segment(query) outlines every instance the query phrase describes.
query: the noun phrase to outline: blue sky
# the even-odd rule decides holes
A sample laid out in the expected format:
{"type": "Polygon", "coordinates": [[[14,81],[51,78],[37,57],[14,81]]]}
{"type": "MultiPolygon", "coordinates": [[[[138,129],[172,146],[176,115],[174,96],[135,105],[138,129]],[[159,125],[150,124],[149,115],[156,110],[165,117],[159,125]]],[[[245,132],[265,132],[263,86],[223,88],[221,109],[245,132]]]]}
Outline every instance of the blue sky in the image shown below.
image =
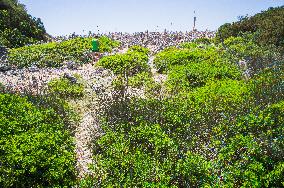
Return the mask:
{"type": "Polygon", "coordinates": [[[238,16],[245,15],[252,15],[268,8],[284,5],[284,0],[18,0],[25,5],[28,11],[32,16],[41,18],[48,33],[52,35],[63,35],[75,32],[79,34],[86,34],[88,31],[97,32],[98,28],[102,32],[118,31],[125,32],[132,32],[149,30],[150,31],[161,31],[165,29],[169,30],[182,31],[191,30],[193,26],[194,9],[196,11],[197,21],[197,30],[215,30],[224,23],[229,22],[236,21],[238,16]]]}

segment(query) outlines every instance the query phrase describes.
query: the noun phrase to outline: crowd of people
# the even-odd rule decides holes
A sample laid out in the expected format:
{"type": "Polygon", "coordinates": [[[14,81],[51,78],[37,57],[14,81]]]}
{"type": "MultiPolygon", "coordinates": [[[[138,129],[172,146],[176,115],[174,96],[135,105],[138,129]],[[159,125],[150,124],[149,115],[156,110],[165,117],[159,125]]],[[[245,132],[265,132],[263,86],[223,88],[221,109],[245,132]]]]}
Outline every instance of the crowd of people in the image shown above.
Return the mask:
{"type": "Polygon", "coordinates": [[[153,52],[157,52],[167,47],[172,46],[177,46],[181,43],[186,42],[190,42],[198,38],[213,38],[215,35],[215,31],[211,31],[207,30],[203,31],[198,31],[196,30],[183,32],[179,31],[170,31],[164,30],[164,32],[152,32],[148,31],[131,33],[121,32],[98,33],[91,33],[91,32],[87,35],[78,35],[74,33],[70,35],[56,37],[52,40],[59,41],[67,40],[71,38],[82,37],[92,37],[96,38],[104,35],[110,38],[121,42],[120,48],[123,49],[127,48],[130,46],[137,45],[147,47],[153,52]]]}
{"type": "Polygon", "coordinates": [[[179,32],[171,32],[166,30],[163,32],[151,32],[147,31],[143,32],[137,32],[132,34],[119,32],[111,33],[107,34],[107,36],[115,40],[117,40],[121,42],[121,48],[126,48],[130,46],[137,45],[147,47],[151,49],[151,51],[157,52],[158,51],[162,50],[167,47],[172,46],[177,46],[181,43],[186,42],[190,42],[197,38],[211,38],[215,36],[215,32],[206,30],[207,31],[201,31],[179,32]]]}

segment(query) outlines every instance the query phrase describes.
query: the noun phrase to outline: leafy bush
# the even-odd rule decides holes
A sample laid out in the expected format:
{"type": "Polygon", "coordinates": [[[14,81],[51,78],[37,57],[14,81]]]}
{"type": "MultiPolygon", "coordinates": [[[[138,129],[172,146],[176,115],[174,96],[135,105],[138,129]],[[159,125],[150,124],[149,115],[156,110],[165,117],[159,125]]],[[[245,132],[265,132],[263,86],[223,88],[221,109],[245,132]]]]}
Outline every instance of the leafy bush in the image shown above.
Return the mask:
{"type": "Polygon", "coordinates": [[[111,52],[113,48],[119,47],[120,43],[119,41],[114,41],[109,38],[105,36],[101,36],[103,37],[100,37],[98,41],[99,43],[99,50],[101,53],[106,52],[111,52]]]}
{"type": "Polygon", "coordinates": [[[228,135],[224,137],[226,138],[219,140],[226,143],[219,152],[217,163],[220,170],[223,181],[219,181],[220,185],[238,187],[242,186],[257,187],[280,187],[284,185],[283,177],[284,173],[283,162],[284,155],[283,151],[284,147],[283,137],[284,129],[284,121],[283,117],[284,109],[284,104],[282,100],[281,102],[272,105],[263,110],[256,110],[255,112],[239,118],[236,124],[230,127],[228,132],[224,134],[224,128],[223,131],[223,135],[228,135]]]}
{"type": "Polygon", "coordinates": [[[71,77],[75,79],[74,81],[64,77],[50,81],[48,84],[49,89],[49,93],[50,93],[53,95],[59,96],[61,98],[66,98],[64,99],[71,98],[79,98],[83,96],[84,94],[84,85],[80,82],[82,82],[80,76],[76,75],[74,76],[76,77],[71,77]]]}
{"type": "Polygon", "coordinates": [[[195,38],[193,42],[197,44],[203,44],[207,45],[212,44],[214,40],[210,38],[197,38],[196,40],[195,38]]]}
{"type": "MultiPolygon", "coordinates": [[[[26,46],[19,48],[10,49],[8,59],[10,64],[16,66],[20,68],[29,66],[34,65],[41,67],[47,67],[45,66],[53,67],[57,67],[62,65],[66,61],[73,61],[77,63],[85,63],[89,61],[88,54],[91,49],[91,44],[92,38],[85,38],[80,37],[60,42],[54,42],[43,44],[28,46],[26,46]]],[[[118,45],[118,43],[109,39],[106,37],[102,37],[99,39],[100,47],[101,52],[111,51],[112,48],[118,45]]]]}
{"type": "Polygon", "coordinates": [[[125,76],[130,77],[138,73],[144,72],[145,71],[149,71],[148,58],[145,54],[134,51],[135,52],[129,52],[125,54],[117,54],[103,57],[97,64],[97,66],[101,66],[107,69],[110,69],[116,75],[121,75],[125,76]]]}
{"type": "Polygon", "coordinates": [[[139,73],[130,78],[129,79],[129,84],[131,87],[140,88],[144,86],[146,86],[153,83],[154,81],[152,76],[151,73],[147,72],[143,72],[139,73]]]}
{"type": "Polygon", "coordinates": [[[168,49],[165,50],[157,54],[153,62],[158,72],[164,73],[170,70],[173,66],[178,65],[186,65],[192,63],[196,63],[205,61],[209,62],[213,62],[217,60],[220,56],[217,48],[213,46],[197,46],[197,44],[193,43],[187,43],[182,45],[183,49],[172,48],[168,49]]]}
{"type": "Polygon", "coordinates": [[[256,75],[250,80],[250,83],[255,101],[256,106],[264,106],[264,107],[272,103],[276,103],[282,100],[284,100],[284,84],[283,80],[284,76],[284,62],[275,62],[275,63],[271,65],[271,66],[264,69],[256,75]]]}
{"type": "Polygon", "coordinates": [[[147,48],[140,46],[132,46],[128,49],[128,53],[135,52],[139,52],[144,54],[148,56],[150,54],[150,50],[147,48]]]}
{"type": "Polygon", "coordinates": [[[0,183],[1,187],[43,187],[70,186],[73,184],[75,176],[75,165],[74,144],[70,135],[64,128],[64,124],[60,117],[51,109],[42,109],[33,105],[24,98],[15,95],[7,94],[0,94],[0,158],[1,162],[0,171],[0,183]]]}
{"type": "Polygon", "coordinates": [[[179,92],[189,90],[193,88],[204,86],[207,82],[212,81],[223,80],[228,79],[241,80],[241,72],[238,67],[228,62],[221,62],[217,60],[213,63],[204,61],[197,63],[190,63],[186,65],[181,65],[173,67],[169,72],[166,84],[171,91],[179,92]]]}
{"type": "Polygon", "coordinates": [[[98,180],[102,183],[98,185],[104,187],[110,186],[122,186],[123,187],[145,186],[148,184],[154,184],[162,186],[166,186],[170,185],[172,171],[175,164],[173,160],[168,160],[175,158],[176,148],[175,143],[164,133],[159,125],[152,125],[142,124],[140,125],[134,124],[131,128],[127,125],[120,125],[116,132],[109,131],[98,143],[96,150],[98,151],[97,160],[97,169],[95,170],[104,174],[97,174],[98,180]],[[125,134],[126,129],[128,133],[125,134]]]}
{"type": "Polygon", "coordinates": [[[221,41],[226,39],[232,36],[236,37],[241,35],[246,32],[255,33],[257,37],[256,38],[256,42],[261,45],[275,45],[283,50],[284,44],[283,36],[284,34],[283,28],[284,24],[283,18],[284,16],[284,6],[280,6],[282,7],[270,8],[267,10],[250,17],[246,16],[245,17],[241,17],[239,21],[231,24],[227,23],[223,25],[218,29],[217,35],[217,40],[221,41]]]}
{"type": "Polygon", "coordinates": [[[210,184],[213,178],[212,173],[213,167],[206,157],[210,155],[210,151],[206,146],[210,140],[209,135],[213,133],[213,128],[226,119],[225,116],[234,115],[235,118],[246,101],[244,96],[249,94],[248,88],[242,81],[229,80],[227,81],[211,82],[191,93],[180,95],[172,98],[160,99],[132,99],[129,104],[125,105],[114,102],[113,106],[109,106],[109,113],[104,117],[107,121],[104,127],[105,134],[96,142],[95,155],[96,164],[93,171],[100,172],[94,177],[100,186],[107,186],[111,185],[131,187],[134,186],[158,186],[170,187],[199,186],[210,184]]]}
{"type": "Polygon", "coordinates": [[[39,18],[35,18],[28,14],[26,10],[24,5],[19,3],[18,1],[12,0],[1,0],[1,3],[6,3],[6,8],[0,11],[0,45],[2,45],[11,48],[16,47],[20,47],[28,44],[32,44],[47,39],[47,35],[43,24],[39,18]]]}
{"type": "Polygon", "coordinates": [[[227,39],[222,43],[225,51],[225,54],[230,61],[234,62],[238,62],[245,59],[247,66],[244,68],[250,71],[252,75],[273,64],[283,59],[282,54],[276,51],[278,50],[272,47],[268,48],[267,48],[260,46],[259,45],[255,43],[254,35],[249,34],[242,37],[230,37],[227,39]]]}
{"type": "Polygon", "coordinates": [[[147,82],[151,82],[150,68],[148,64],[148,57],[146,54],[136,51],[130,50],[132,51],[129,51],[125,54],[117,54],[109,56],[104,57],[97,62],[97,66],[101,66],[112,71],[115,75],[117,77],[114,79],[112,84],[114,85],[116,91],[117,97],[122,97],[123,100],[127,98],[129,85],[130,86],[142,87],[137,85],[139,84],[143,84],[147,82]],[[144,78],[140,77],[142,76],[147,76],[144,78]]]}

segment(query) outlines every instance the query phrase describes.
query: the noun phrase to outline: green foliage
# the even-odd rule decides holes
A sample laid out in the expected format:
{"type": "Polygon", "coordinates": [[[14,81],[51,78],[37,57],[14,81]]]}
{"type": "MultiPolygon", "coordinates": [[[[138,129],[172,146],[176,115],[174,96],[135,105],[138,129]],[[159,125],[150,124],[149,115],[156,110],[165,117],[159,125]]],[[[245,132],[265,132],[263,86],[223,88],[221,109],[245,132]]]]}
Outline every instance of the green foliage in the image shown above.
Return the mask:
{"type": "Polygon", "coordinates": [[[20,67],[26,67],[34,64],[40,67],[50,66],[51,67],[57,67],[61,65],[65,61],[74,61],[79,62],[86,51],[88,51],[91,47],[91,38],[76,38],[70,40],[64,41],[60,43],[53,42],[49,43],[30,46],[26,46],[19,48],[10,49],[8,58],[10,64],[20,67]]]}
{"type": "Polygon", "coordinates": [[[274,62],[278,61],[284,58],[282,56],[274,47],[267,48],[261,46],[256,43],[255,42],[255,35],[248,34],[241,37],[230,37],[228,38],[222,43],[225,48],[226,52],[226,56],[231,60],[229,61],[237,62],[241,60],[245,60],[247,63],[246,67],[240,67],[244,69],[242,70],[248,69],[254,73],[259,71],[266,67],[270,66],[274,62]]]}
{"type": "Polygon", "coordinates": [[[142,86],[146,86],[153,83],[154,81],[152,76],[151,73],[147,72],[141,72],[130,78],[129,79],[129,86],[137,88],[141,88],[142,86]]]}
{"type": "Polygon", "coordinates": [[[253,95],[255,99],[256,106],[260,106],[258,105],[264,106],[268,105],[272,103],[276,103],[282,100],[284,100],[284,81],[283,83],[284,77],[284,62],[275,62],[269,67],[267,67],[260,72],[256,75],[250,80],[250,84],[253,92],[253,95]]]}
{"type": "Polygon", "coordinates": [[[117,54],[103,57],[97,64],[97,66],[101,66],[107,69],[110,69],[116,75],[121,75],[129,77],[134,75],[145,71],[149,71],[148,59],[147,55],[144,54],[139,52],[133,51],[134,52],[129,52],[125,54],[117,54]]]}
{"type": "MultiPolygon", "coordinates": [[[[66,61],[73,61],[77,63],[85,63],[91,60],[89,59],[87,54],[91,51],[91,44],[92,38],[85,38],[80,37],[60,42],[54,42],[43,44],[28,46],[26,46],[19,48],[10,49],[8,59],[10,64],[14,65],[20,68],[29,66],[34,65],[41,67],[56,67],[61,66],[66,61]]],[[[100,46],[100,50],[103,52],[110,51],[113,47],[117,45],[117,42],[111,40],[106,37],[101,37],[99,40],[100,46]]]]}
{"type": "Polygon", "coordinates": [[[100,186],[105,187],[109,186],[120,187],[120,186],[125,187],[144,186],[148,184],[153,184],[155,183],[161,186],[167,187],[169,185],[172,178],[169,174],[175,165],[175,161],[168,159],[176,157],[173,155],[177,149],[174,142],[164,133],[159,125],[152,125],[143,124],[139,125],[133,125],[130,129],[129,125],[120,125],[116,132],[107,132],[107,136],[103,137],[98,143],[97,149],[100,154],[96,156],[97,163],[96,167],[102,172],[102,176],[96,175],[101,182],[100,186]],[[125,134],[126,129],[128,133],[125,134]]]}
{"type": "Polygon", "coordinates": [[[209,38],[198,38],[193,41],[193,42],[197,44],[203,44],[208,45],[213,43],[213,39],[209,38]]]}
{"type": "Polygon", "coordinates": [[[35,18],[28,14],[23,4],[18,3],[18,1],[12,0],[5,0],[4,3],[6,3],[7,7],[6,9],[0,10],[0,44],[10,48],[16,47],[20,47],[28,44],[32,44],[42,40],[46,40],[46,32],[42,22],[39,18],[35,18]]]}
{"type": "Polygon", "coordinates": [[[200,187],[201,185],[205,185],[206,182],[210,182],[210,171],[212,168],[212,164],[209,162],[203,157],[199,155],[188,152],[186,155],[185,159],[181,159],[178,163],[177,168],[177,172],[182,176],[181,179],[182,180],[179,186],[180,187],[188,187],[186,186],[200,187]]]}
{"type": "Polygon", "coordinates": [[[95,150],[96,161],[95,171],[100,173],[94,178],[99,182],[101,182],[100,186],[108,186],[112,184],[116,186],[128,187],[148,185],[157,185],[167,187],[201,186],[210,183],[212,166],[210,162],[206,160],[204,152],[210,153],[205,147],[209,139],[207,135],[213,134],[212,128],[224,119],[224,115],[234,114],[242,109],[242,105],[246,102],[243,97],[250,93],[243,82],[231,80],[233,81],[225,81],[213,82],[187,95],[162,100],[156,99],[132,99],[129,104],[120,106],[115,103],[109,109],[110,114],[106,115],[107,122],[104,128],[105,134],[96,142],[97,146],[95,150]]]}
{"type": "Polygon", "coordinates": [[[197,63],[205,61],[209,63],[209,62],[213,62],[217,60],[221,55],[217,48],[213,46],[209,45],[198,46],[197,44],[193,43],[186,43],[181,45],[182,49],[173,48],[167,49],[157,54],[153,62],[158,72],[165,73],[170,70],[173,66],[178,65],[187,65],[191,63],[197,63]]]}
{"type": "Polygon", "coordinates": [[[0,171],[0,183],[1,187],[26,187],[30,186],[37,187],[51,187],[70,186],[73,184],[75,176],[75,166],[74,144],[70,135],[64,128],[64,124],[61,118],[51,109],[42,109],[33,105],[24,98],[15,95],[7,94],[0,94],[0,158],[1,162],[0,171]]]}
{"type": "Polygon", "coordinates": [[[132,46],[128,49],[128,53],[135,52],[139,52],[144,54],[148,56],[150,54],[150,50],[147,48],[140,46],[132,46]]]}
{"type": "Polygon", "coordinates": [[[232,36],[241,36],[244,32],[256,33],[257,37],[256,38],[257,43],[261,45],[274,45],[278,47],[283,49],[284,45],[284,41],[283,37],[284,33],[283,26],[284,26],[284,22],[282,18],[284,17],[284,6],[272,8],[250,17],[246,16],[245,17],[241,17],[239,21],[231,24],[228,23],[223,25],[218,29],[217,35],[217,40],[221,41],[232,36]]]}
{"type": "Polygon", "coordinates": [[[62,77],[64,78],[55,79],[51,81],[48,83],[49,93],[53,95],[59,96],[59,97],[64,99],[71,98],[79,98],[83,96],[84,94],[84,85],[82,84],[82,80],[79,79],[81,79],[80,76],[76,75],[75,74],[76,82],[74,83],[73,84],[72,80],[62,77]]]}
{"type": "Polygon", "coordinates": [[[241,73],[238,67],[228,62],[222,62],[217,60],[213,63],[204,61],[196,63],[190,63],[186,65],[181,65],[173,67],[171,71],[169,71],[168,78],[166,83],[169,89],[176,92],[185,91],[194,88],[204,86],[207,82],[212,81],[222,80],[229,79],[239,80],[241,77],[241,73]]]}
{"type": "Polygon", "coordinates": [[[105,36],[103,36],[98,39],[99,45],[99,50],[101,53],[106,52],[111,52],[113,48],[115,48],[119,47],[120,43],[119,41],[114,41],[109,38],[105,36]]]}
{"type": "Polygon", "coordinates": [[[237,187],[243,186],[254,187],[280,187],[284,185],[284,182],[282,178],[284,174],[283,164],[284,152],[283,154],[284,143],[283,139],[284,127],[284,120],[283,116],[284,110],[284,104],[283,101],[276,104],[272,105],[261,111],[257,110],[255,113],[251,113],[238,119],[236,124],[230,127],[229,128],[229,132],[224,134],[228,136],[222,141],[227,143],[220,151],[217,162],[222,172],[221,174],[223,181],[218,183],[222,185],[237,187]]]}
{"type": "Polygon", "coordinates": [[[117,54],[109,56],[106,56],[99,60],[97,66],[103,67],[112,71],[116,77],[113,81],[113,86],[116,91],[117,97],[119,97],[123,100],[127,98],[128,93],[128,89],[130,86],[135,87],[142,88],[140,87],[144,86],[139,84],[147,84],[153,82],[153,79],[151,78],[150,69],[148,62],[149,59],[147,53],[145,55],[146,49],[139,47],[135,47],[129,50],[126,54],[117,54]]]}

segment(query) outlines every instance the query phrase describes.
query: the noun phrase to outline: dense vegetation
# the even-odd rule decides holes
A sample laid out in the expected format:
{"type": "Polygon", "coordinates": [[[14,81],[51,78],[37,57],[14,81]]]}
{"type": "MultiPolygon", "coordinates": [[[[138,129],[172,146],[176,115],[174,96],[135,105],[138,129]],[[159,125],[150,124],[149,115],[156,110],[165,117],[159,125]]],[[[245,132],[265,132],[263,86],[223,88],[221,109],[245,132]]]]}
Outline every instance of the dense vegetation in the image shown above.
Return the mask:
{"type": "MultiPolygon", "coordinates": [[[[39,187],[72,186],[76,175],[75,168],[74,141],[66,127],[63,120],[59,115],[58,111],[52,108],[43,108],[29,102],[27,98],[23,98],[19,96],[11,94],[0,94],[0,159],[1,163],[0,170],[0,183],[1,187],[39,187]]],[[[58,102],[55,106],[59,106],[58,102]]]]}
{"type": "Polygon", "coordinates": [[[284,19],[283,21],[284,13],[284,6],[281,7],[271,8],[267,10],[250,17],[248,16],[242,16],[239,21],[231,24],[227,23],[223,25],[218,29],[217,38],[219,40],[223,40],[229,37],[234,36],[240,36],[244,33],[248,32],[255,33],[255,41],[259,44],[267,46],[268,45],[275,45],[283,51],[284,49],[284,19]]]}
{"type": "Polygon", "coordinates": [[[141,86],[141,82],[145,82],[150,80],[150,68],[148,64],[149,57],[148,59],[149,49],[137,46],[134,46],[128,49],[127,53],[123,54],[117,54],[109,56],[103,57],[97,64],[97,66],[100,66],[110,70],[115,74],[116,78],[113,82],[113,85],[124,95],[127,90],[129,86],[141,86]]]}
{"type": "Polygon", "coordinates": [[[67,76],[60,78],[51,80],[48,84],[49,93],[52,95],[54,95],[64,99],[73,98],[79,98],[83,96],[84,94],[84,85],[82,82],[82,78],[78,75],[70,76],[72,75],[67,75],[67,76]]]}
{"type": "MultiPolygon", "coordinates": [[[[282,53],[281,30],[284,21],[280,19],[284,7],[278,7],[249,18],[245,17],[239,22],[223,26],[219,30],[219,35],[214,39],[200,39],[174,47],[167,48],[155,55],[153,63],[158,73],[151,71],[149,63],[150,49],[138,46],[131,46],[126,53],[105,56],[99,60],[95,66],[110,70],[114,74],[110,93],[102,93],[97,96],[98,102],[97,114],[100,119],[102,134],[94,137],[92,174],[80,182],[81,187],[284,187],[284,58],[282,53]],[[154,74],[166,75],[166,80],[159,82],[154,81],[154,74]],[[277,27],[267,28],[266,23],[279,20],[277,27]]],[[[86,94],[82,78],[77,75],[65,75],[48,83],[48,88],[42,95],[9,93],[6,87],[0,83],[0,187],[69,187],[76,186],[75,154],[71,122],[79,119],[70,106],[68,100],[79,100],[86,94]]],[[[92,38],[75,38],[65,41],[19,47],[10,49],[8,60],[10,64],[20,68],[35,65],[39,67],[60,66],[67,61],[78,63],[89,62],[92,38]]],[[[111,52],[114,47],[118,47],[119,43],[102,36],[99,40],[101,52],[111,52]]],[[[30,42],[19,42],[8,44],[17,47],[30,42]]],[[[0,13],[5,13],[8,6],[0,13]]]]}
{"type": "MultiPolygon", "coordinates": [[[[284,173],[283,162],[283,156],[284,142],[283,138],[284,124],[283,114],[284,106],[283,63],[277,53],[275,59],[280,59],[271,66],[267,66],[265,59],[265,54],[261,47],[252,40],[247,43],[243,42],[246,38],[232,37],[225,41],[227,48],[223,48],[223,45],[190,43],[183,44],[181,49],[171,48],[163,51],[156,55],[155,64],[160,71],[169,75],[165,85],[160,87],[164,92],[150,92],[145,98],[126,96],[127,100],[111,101],[106,105],[104,127],[105,135],[95,142],[96,146],[94,150],[96,163],[93,168],[96,173],[93,183],[99,187],[198,187],[214,186],[219,187],[239,187],[243,186],[254,187],[279,187],[284,185],[283,178],[284,173]],[[228,48],[236,51],[243,52],[244,56],[251,57],[245,66],[235,61],[241,55],[230,54],[228,48]],[[262,55],[255,64],[253,53],[255,49],[262,55]],[[247,70],[251,70],[250,74],[246,75],[247,70]],[[245,49],[250,46],[250,50],[245,49]]],[[[116,63],[106,66],[114,71],[123,68],[124,75],[131,74],[131,67],[125,67],[126,64],[116,63]]],[[[115,55],[113,62],[119,61],[120,57],[115,55]]]]}
{"type": "Polygon", "coordinates": [[[15,47],[19,47],[23,46],[27,44],[32,44],[37,42],[47,40],[47,35],[43,24],[39,18],[35,18],[28,14],[26,10],[24,5],[19,3],[18,0],[0,0],[0,6],[1,4],[0,13],[0,46],[5,46],[10,48],[15,47]]]}
{"type": "MultiPolygon", "coordinates": [[[[77,38],[67,40],[60,42],[52,42],[44,44],[41,44],[10,49],[8,58],[9,64],[20,68],[34,65],[40,67],[57,67],[62,66],[64,62],[71,61],[80,64],[85,63],[90,61],[90,56],[88,55],[91,51],[91,44],[92,38],[77,37],[77,38]]],[[[99,38],[100,48],[100,52],[111,52],[112,49],[119,46],[119,43],[110,39],[106,37],[99,38]]]]}

